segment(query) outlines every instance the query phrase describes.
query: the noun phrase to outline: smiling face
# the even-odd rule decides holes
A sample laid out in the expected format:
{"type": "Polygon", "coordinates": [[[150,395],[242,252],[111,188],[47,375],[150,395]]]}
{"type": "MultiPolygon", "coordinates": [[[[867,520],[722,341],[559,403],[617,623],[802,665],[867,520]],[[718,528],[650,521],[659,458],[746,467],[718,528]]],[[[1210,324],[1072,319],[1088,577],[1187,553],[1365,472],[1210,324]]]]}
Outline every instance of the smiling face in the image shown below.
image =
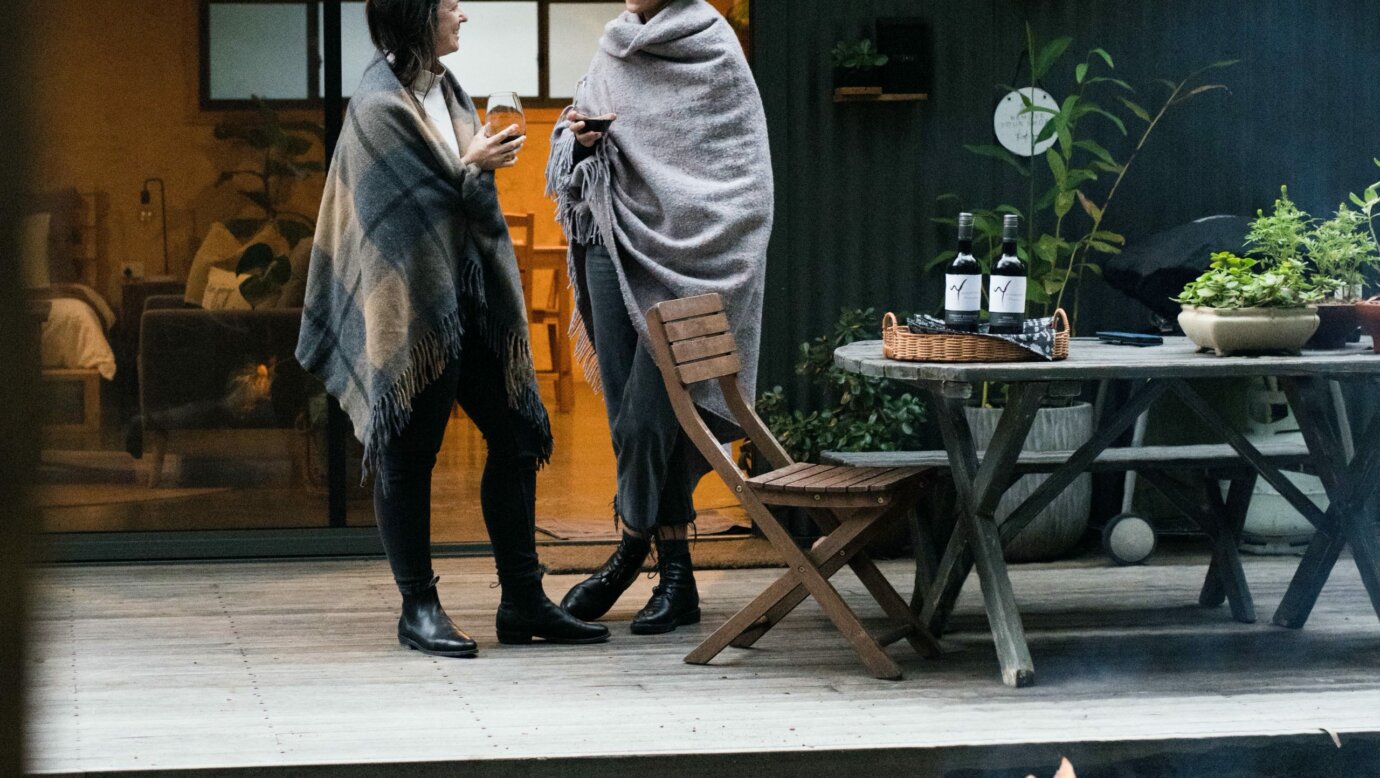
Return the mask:
{"type": "Polygon", "coordinates": [[[459,46],[460,26],[469,20],[460,9],[459,0],[439,0],[437,7],[436,30],[436,47],[435,56],[439,58],[458,51],[459,46]]]}

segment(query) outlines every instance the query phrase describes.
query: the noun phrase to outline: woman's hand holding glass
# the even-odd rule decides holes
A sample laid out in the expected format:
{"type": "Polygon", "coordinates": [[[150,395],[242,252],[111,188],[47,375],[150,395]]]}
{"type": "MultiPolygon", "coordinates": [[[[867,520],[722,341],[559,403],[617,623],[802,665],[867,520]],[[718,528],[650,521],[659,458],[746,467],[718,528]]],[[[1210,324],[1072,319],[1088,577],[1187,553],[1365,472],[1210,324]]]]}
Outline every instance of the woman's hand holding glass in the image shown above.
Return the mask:
{"type": "Polygon", "coordinates": [[[586,148],[590,148],[599,140],[604,137],[604,132],[598,131],[587,126],[587,120],[597,120],[602,122],[602,126],[607,127],[610,122],[617,118],[617,114],[609,113],[598,116],[588,116],[572,109],[567,115],[570,130],[574,133],[577,141],[586,148]]]}
{"type": "Polygon", "coordinates": [[[516,135],[519,129],[518,125],[514,124],[504,129],[501,133],[490,134],[486,124],[472,140],[462,160],[467,165],[472,164],[486,171],[515,166],[518,154],[525,142],[525,135],[516,135]]]}

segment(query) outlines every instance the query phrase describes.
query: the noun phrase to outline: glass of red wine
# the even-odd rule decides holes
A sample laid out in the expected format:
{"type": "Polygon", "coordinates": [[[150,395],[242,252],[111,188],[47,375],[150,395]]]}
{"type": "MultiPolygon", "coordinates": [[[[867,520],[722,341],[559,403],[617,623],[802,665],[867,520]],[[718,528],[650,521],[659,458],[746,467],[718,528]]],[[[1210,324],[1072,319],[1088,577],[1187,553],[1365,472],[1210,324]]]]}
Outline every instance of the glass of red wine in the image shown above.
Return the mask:
{"type": "Polygon", "coordinates": [[[515,92],[499,92],[490,95],[486,102],[486,124],[488,132],[491,136],[504,132],[510,126],[517,125],[516,134],[505,137],[504,142],[526,134],[526,122],[520,99],[515,92]]]}
{"type": "Polygon", "coordinates": [[[591,92],[586,79],[582,78],[577,85],[573,107],[576,112],[585,117],[584,122],[586,132],[592,132],[607,133],[613,121],[612,113],[601,106],[597,106],[591,98],[591,92]]]}

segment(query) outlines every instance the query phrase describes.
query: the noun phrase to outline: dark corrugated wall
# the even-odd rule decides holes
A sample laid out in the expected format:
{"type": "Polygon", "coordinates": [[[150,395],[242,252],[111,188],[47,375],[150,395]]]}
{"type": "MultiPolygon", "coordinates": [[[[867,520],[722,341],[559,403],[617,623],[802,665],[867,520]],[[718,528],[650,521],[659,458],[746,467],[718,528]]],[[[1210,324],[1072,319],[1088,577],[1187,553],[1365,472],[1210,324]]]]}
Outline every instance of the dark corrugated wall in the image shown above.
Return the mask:
{"type": "MultiPolygon", "coordinates": [[[[1024,199],[1024,183],[992,162],[962,151],[963,143],[992,143],[991,116],[999,83],[1012,83],[1028,18],[1041,39],[1073,35],[1070,54],[1046,85],[1059,97],[1077,55],[1099,45],[1115,55],[1118,75],[1141,87],[1160,77],[1180,78],[1204,63],[1237,58],[1243,62],[1214,76],[1231,87],[1231,94],[1206,94],[1169,115],[1135,164],[1110,212],[1106,225],[1133,240],[1214,212],[1247,215],[1269,205],[1283,182],[1303,207],[1320,214],[1380,176],[1371,159],[1380,155],[1380,5],[1366,0],[1314,0],[1229,2],[1121,0],[906,2],[902,0],[757,0],[754,7],[755,67],[767,109],[777,183],[777,220],[769,257],[761,389],[780,383],[800,387],[792,371],[797,343],[828,330],[841,305],[905,311],[939,304],[937,283],[920,268],[952,239],[932,224],[938,194],[955,191],[979,206],[1024,199]],[[933,32],[933,90],[927,103],[834,104],[828,52],[837,40],[870,33],[875,17],[916,16],[930,20],[933,32]]],[[[1096,282],[1086,285],[1080,328],[1085,332],[1142,315],[1130,300],[1096,282]]]]}

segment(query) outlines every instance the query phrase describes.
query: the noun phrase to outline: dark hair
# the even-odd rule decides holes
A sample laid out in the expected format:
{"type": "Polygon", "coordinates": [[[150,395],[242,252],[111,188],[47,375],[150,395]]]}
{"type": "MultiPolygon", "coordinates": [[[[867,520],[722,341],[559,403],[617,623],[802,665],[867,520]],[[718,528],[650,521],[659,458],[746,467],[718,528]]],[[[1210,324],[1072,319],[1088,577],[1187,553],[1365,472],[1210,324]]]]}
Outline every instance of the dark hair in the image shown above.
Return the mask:
{"type": "Polygon", "coordinates": [[[371,38],[377,49],[393,56],[392,68],[402,84],[410,85],[424,68],[429,70],[435,59],[437,28],[437,12],[440,0],[365,0],[365,14],[371,38]]]}

